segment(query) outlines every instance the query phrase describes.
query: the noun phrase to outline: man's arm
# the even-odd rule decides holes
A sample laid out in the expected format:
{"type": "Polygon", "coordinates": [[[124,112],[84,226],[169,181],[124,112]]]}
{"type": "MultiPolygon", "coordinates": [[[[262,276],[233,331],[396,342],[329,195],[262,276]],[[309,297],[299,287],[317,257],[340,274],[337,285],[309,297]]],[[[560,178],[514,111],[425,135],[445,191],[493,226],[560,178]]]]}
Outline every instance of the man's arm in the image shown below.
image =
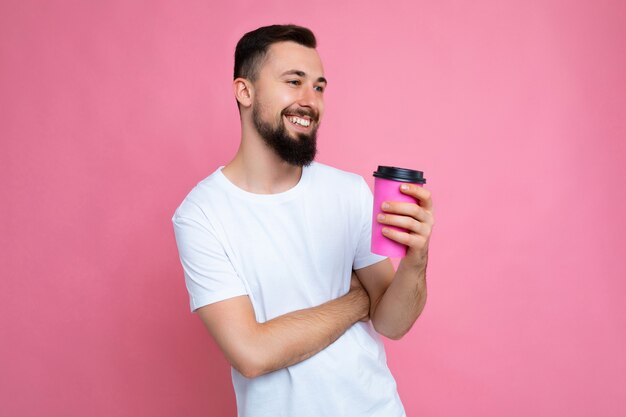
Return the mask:
{"type": "Polygon", "coordinates": [[[355,271],[359,279],[369,294],[371,303],[370,316],[375,329],[379,333],[391,339],[399,339],[408,332],[423,310],[427,299],[426,271],[428,259],[428,245],[434,222],[431,196],[429,191],[421,187],[405,184],[409,187],[400,191],[416,198],[421,204],[387,202],[388,206],[383,205],[382,209],[385,213],[383,219],[379,219],[380,223],[404,228],[408,232],[402,232],[383,227],[383,232],[386,237],[408,246],[406,255],[401,261],[395,274],[389,259],[355,271]]]}
{"type": "Polygon", "coordinates": [[[335,341],[354,323],[367,317],[369,313],[369,298],[353,272],[350,291],[344,296],[315,307],[292,312],[262,323],[256,321],[253,308],[248,296],[235,297],[199,308],[197,312],[205,325],[224,353],[231,365],[247,378],[253,378],[300,362],[314,355],[335,341]]]}

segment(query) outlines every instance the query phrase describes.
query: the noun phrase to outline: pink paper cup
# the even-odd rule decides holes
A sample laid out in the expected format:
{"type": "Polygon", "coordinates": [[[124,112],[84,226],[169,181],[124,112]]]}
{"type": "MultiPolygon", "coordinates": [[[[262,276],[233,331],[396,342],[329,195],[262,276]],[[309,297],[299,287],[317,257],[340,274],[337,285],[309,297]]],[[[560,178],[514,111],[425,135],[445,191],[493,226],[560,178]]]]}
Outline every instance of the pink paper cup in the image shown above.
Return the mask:
{"type": "Polygon", "coordinates": [[[379,213],[384,213],[381,208],[383,201],[417,203],[416,199],[401,192],[399,187],[404,183],[410,183],[419,186],[423,186],[426,182],[422,172],[408,169],[383,166],[378,166],[378,170],[373,173],[375,179],[372,224],[371,250],[373,253],[394,258],[403,258],[406,254],[407,246],[394,241],[386,237],[382,233],[382,228],[385,227],[402,231],[407,231],[395,226],[384,225],[378,222],[377,217],[379,213]]]}

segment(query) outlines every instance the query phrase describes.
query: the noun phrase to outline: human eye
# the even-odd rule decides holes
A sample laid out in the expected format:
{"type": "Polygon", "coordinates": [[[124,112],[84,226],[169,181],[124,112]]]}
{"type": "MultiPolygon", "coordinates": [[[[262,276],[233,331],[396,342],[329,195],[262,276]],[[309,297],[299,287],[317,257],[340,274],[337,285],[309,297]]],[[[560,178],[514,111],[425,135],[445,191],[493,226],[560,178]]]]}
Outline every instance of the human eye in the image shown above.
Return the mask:
{"type": "Polygon", "coordinates": [[[315,86],[315,90],[319,92],[322,92],[323,93],[325,89],[325,87],[320,85],[321,86],[315,86]]]}
{"type": "Polygon", "coordinates": [[[299,80],[288,80],[287,83],[292,85],[297,86],[301,84],[301,81],[299,80]]]}

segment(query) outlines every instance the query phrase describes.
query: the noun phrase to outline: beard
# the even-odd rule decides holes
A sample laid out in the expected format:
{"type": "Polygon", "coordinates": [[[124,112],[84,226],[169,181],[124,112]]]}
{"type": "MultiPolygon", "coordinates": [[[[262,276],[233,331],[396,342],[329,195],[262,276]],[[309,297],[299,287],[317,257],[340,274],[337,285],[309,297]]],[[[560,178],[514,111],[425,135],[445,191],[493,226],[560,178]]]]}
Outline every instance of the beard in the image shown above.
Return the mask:
{"type": "Polygon", "coordinates": [[[266,144],[270,148],[284,161],[292,165],[301,167],[310,165],[317,153],[316,138],[318,126],[317,122],[319,114],[311,112],[307,112],[300,109],[293,111],[283,111],[278,122],[276,128],[270,123],[264,121],[259,113],[260,103],[255,103],[252,113],[253,122],[255,127],[266,144]],[[296,133],[296,138],[291,137],[287,131],[283,117],[284,114],[292,114],[302,116],[307,115],[311,117],[311,123],[315,123],[309,134],[300,133],[296,133]]]}

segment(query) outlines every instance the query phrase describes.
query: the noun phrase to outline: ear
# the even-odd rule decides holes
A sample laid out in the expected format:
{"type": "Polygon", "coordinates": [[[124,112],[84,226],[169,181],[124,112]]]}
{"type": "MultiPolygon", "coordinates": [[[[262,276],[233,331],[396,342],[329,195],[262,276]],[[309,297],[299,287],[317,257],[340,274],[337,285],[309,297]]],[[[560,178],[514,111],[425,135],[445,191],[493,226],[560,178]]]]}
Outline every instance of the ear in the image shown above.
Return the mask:
{"type": "Polygon", "coordinates": [[[233,82],[233,90],[236,100],[244,107],[249,107],[252,105],[254,90],[253,92],[253,87],[249,80],[242,78],[236,78],[233,82]]]}

